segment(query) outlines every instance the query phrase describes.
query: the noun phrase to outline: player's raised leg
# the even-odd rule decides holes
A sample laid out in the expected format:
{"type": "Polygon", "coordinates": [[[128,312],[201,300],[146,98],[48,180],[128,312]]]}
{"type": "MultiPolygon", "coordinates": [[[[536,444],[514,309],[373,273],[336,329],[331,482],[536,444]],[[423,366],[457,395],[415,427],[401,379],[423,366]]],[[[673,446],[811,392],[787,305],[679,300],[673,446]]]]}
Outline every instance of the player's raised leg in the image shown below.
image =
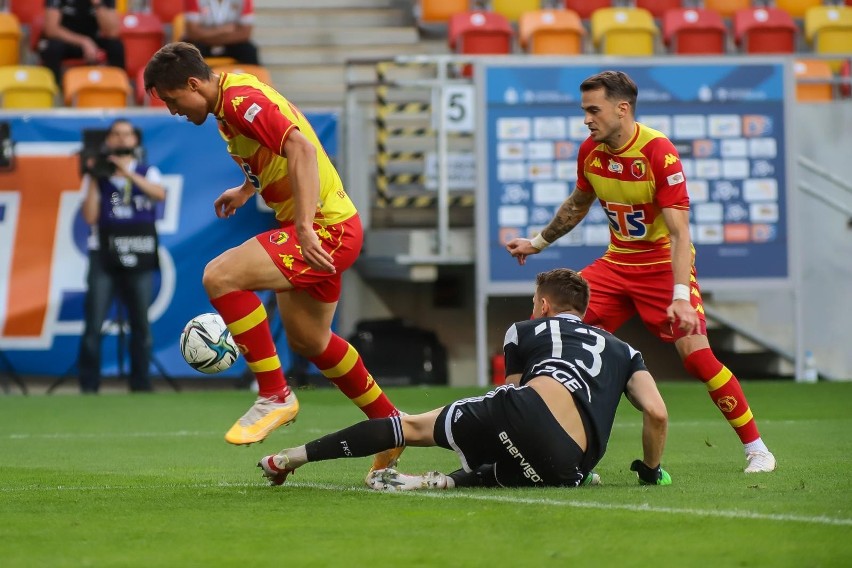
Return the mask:
{"type": "MultiPolygon", "coordinates": [[[[331,331],[331,325],[337,302],[327,302],[315,298],[305,291],[293,290],[278,294],[279,307],[289,342],[293,350],[309,360],[346,396],[369,418],[383,418],[399,416],[398,411],[367,370],[360,355],[355,348],[344,339],[331,331]]],[[[374,459],[373,469],[381,469],[395,465],[403,449],[399,446],[382,452],[374,459]]]]}
{"type": "Polygon", "coordinates": [[[259,390],[255,403],[226,433],[225,440],[233,444],[249,444],[263,440],[272,430],[295,421],[299,409],[298,401],[287,384],[270,330],[265,308],[259,297],[251,290],[264,289],[280,289],[289,287],[289,283],[271,261],[268,254],[253,237],[239,246],[224,252],[208,264],[203,274],[203,284],[214,307],[223,318],[258,382],[259,390]]]}
{"type": "Polygon", "coordinates": [[[748,465],[744,471],[748,473],[770,472],[776,468],[776,460],[761,438],[753,415],[737,377],[716,358],[705,335],[694,335],[678,339],[675,344],[687,371],[704,383],[713,402],[722,413],[743,443],[748,465]]]}

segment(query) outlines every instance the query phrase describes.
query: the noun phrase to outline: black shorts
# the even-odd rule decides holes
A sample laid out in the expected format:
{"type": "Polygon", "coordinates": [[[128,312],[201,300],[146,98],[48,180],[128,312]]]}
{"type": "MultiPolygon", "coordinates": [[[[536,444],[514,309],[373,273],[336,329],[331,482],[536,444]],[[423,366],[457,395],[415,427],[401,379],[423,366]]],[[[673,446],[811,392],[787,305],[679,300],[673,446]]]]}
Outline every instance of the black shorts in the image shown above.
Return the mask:
{"type": "Polygon", "coordinates": [[[582,450],[555,419],[538,393],[528,386],[518,387],[506,384],[482,396],[459,400],[445,407],[435,423],[434,438],[437,445],[457,452],[464,470],[470,472],[485,464],[494,464],[497,481],[504,486],[578,486],[584,477],[579,467],[583,456],[582,450]]]}

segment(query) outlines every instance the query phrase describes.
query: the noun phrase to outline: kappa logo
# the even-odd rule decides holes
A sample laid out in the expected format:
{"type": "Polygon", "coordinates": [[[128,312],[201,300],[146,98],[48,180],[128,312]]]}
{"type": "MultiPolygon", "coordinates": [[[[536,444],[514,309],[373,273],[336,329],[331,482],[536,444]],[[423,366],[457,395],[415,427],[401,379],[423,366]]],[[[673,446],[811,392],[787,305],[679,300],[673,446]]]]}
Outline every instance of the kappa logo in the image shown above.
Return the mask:
{"type": "Polygon", "coordinates": [[[237,97],[232,98],[231,103],[235,112],[236,112],[240,104],[244,101],[246,97],[242,96],[237,96],[237,97]]]}
{"type": "Polygon", "coordinates": [[[612,159],[610,159],[608,163],[608,171],[618,174],[622,174],[624,168],[622,164],[612,159]]]}
{"type": "Polygon", "coordinates": [[[457,423],[462,416],[462,412],[460,409],[456,409],[453,420],[453,423],[457,423]]]}
{"type": "Polygon", "coordinates": [[[664,160],[664,167],[668,167],[678,162],[679,161],[677,156],[673,154],[669,153],[671,154],[666,154],[664,160]]]}
{"type": "Polygon", "coordinates": [[[592,161],[589,167],[593,167],[602,168],[602,165],[599,158],[595,157],[592,161]]]}

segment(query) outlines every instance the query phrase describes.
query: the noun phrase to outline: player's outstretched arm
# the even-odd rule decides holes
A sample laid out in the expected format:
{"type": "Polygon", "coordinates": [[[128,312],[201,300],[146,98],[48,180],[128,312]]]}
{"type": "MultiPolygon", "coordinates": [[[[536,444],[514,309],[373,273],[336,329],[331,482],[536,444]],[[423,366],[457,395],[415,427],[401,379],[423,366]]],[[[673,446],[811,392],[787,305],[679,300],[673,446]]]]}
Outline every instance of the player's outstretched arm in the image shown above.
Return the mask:
{"type": "Polygon", "coordinates": [[[643,455],[643,460],[635,460],[631,466],[631,470],[639,474],[640,483],[651,484],[671,484],[671,479],[667,472],[661,469],[660,465],[666,439],[668,419],[666,406],[650,373],[644,370],[635,372],[627,384],[627,392],[628,398],[635,407],[643,413],[643,429],[642,433],[643,455]]]}

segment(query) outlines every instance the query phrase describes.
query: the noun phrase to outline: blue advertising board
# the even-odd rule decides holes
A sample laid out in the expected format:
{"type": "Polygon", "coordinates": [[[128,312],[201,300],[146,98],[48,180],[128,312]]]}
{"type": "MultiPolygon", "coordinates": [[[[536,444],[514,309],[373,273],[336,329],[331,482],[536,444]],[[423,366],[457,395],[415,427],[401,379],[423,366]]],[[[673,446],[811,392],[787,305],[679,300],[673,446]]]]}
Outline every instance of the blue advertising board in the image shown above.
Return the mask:
{"type": "Polygon", "coordinates": [[[505,293],[529,293],[535,273],[557,267],[582,268],[603,254],[609,242],[609,220],[601,207],[596,203],[582,223],[543,252],[528,258],[523,268],[505,251],[505,243],[517,236],[531,237],[545,227],[574,186],[577,178],[577,151],[588,135],[580,105],[579,84],[589,76],[613,67],[628,73],[638,85],[637,120],[666,134],[678,149],[686,175],[691,207],[691,233],[697,251],[696,266],[701,282],[786,280],[790,277],[789,255],[785,102],[789,82],[787,64],[783,60],[763,59],[732,64],[719,59],[678,59],[671,62],[622,60],[617,64],[577,61],[560,64],[489,60],[480,67],[479,93],[482,140],[479,155],[485,166],[477,198],[487,209],[478,212],[480,248],[488,262],[483,283],[487,290],[505,293]]]}
{"type": "MultiPolygon", "coordinates": [[[[214,256],[275,225],[274,215],[258,200],[248,203],[229,219],[217,219],[212,204],[223,190],[243,183],[243,172],[231,158],[212,118],[199,128],[167,113],[129,110],[118,112],[92,112],[60,110],[42,113],[0,113],[0,121],[9,123],[16,150],[16,168],[0,173],[0,348],[19,374],[58,375],[74,372],[82,324],[89,229],[80,216],[81,184],[77,154],[83,129],[104,129],[118,116],[129,118],[141,130],[148,161],[161,169],[168,194],[158,218],[161,267],[149,316],[152,324],[154,358],[170,376],[201,376],[184,362],[178,350],[178,337],[187,320],[200,313],[213,311],[200,280],[205,266],[214,256]]],[[[330,157],[337,153],[337,116],[332,113],[306,113],[330,157]]],[[[117,372],[117,342],[106,339],[103,344],[104,373],[108,375],[117,372]]],[[[283,334],[276,334],[284,368],[288,368],[290,355],[283,334]]],[[[218,377],[234,377],[246,371],[243,359],[218,377]]],[[[274,333],[281,325],[273,312],[271,320],[274,333]]]]}

